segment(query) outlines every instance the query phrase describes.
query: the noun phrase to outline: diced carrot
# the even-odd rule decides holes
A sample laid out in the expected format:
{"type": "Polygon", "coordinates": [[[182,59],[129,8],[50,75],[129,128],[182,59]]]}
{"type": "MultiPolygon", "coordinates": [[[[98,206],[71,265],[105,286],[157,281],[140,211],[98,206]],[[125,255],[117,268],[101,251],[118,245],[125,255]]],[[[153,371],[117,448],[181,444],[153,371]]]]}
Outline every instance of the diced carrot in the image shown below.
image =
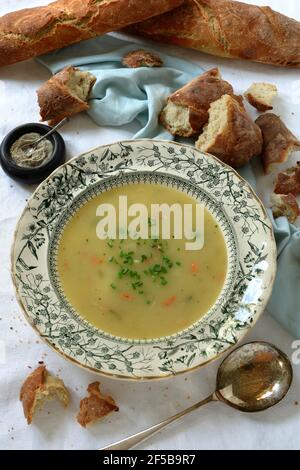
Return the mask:
{"type": "Polygon", "coordinates": [[[95,266],[97,266],[103,264],[103,259],[96,257],[98,256],[93,255],[90,260],[92,265],[95,266]]]}
{"type": "Polygon", "coordinates": [[[164,301],[163,304],[164,306],[168,307],[172,305],[176,300],[177,299],[176,295],[174,295],[164,301]]]}
{"type": "Polygon", "coordinates": [[[63,265],[65,270],[68,270],[70,268],[69,261],[67,260],[65,260],[63,265]]]}
{"type": "Polygon", "coordinates": [[[134,300],[134,296],[129,293],[125,292],[121,294],[121,297],[123,300],[130,301],[134,300]]]}
{"type": "Polygon", "coordinates": [[[191,266],[191,271],[193,274],[197,274],[199,271],[199,265],[196,263],[192,263],[191,266]]]}

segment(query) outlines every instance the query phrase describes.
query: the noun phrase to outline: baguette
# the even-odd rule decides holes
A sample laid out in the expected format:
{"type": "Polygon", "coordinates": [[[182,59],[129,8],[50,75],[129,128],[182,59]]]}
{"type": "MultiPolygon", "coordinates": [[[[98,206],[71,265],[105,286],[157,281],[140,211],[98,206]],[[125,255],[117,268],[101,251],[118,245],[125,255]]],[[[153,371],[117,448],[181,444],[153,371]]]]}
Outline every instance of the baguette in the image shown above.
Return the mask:
{"type": "Polygon", "coordinates": [[[204,131],[200,136],[195,145],[201,151],[210,153],[234,168],[238,168],[244,165],[253,157],[260,155],[262,148],[262,134],[259,127],[253,122],[245,110],[232,95],[225,95],[210,105],[208,124],[204,127],[204,131]]]}
{"type": "Polygon", "coordinates": [[[300,149],[300,141],[286,126],[277,115],[270,113],[262,115],[256,120],[256,124],[260,127],[263,137],[263,144],[262,161],[264,168],[265,174],[270,174],[280,165],[288,160],[291,153],[300,149]]]}
{"type": "Polygon", "coordinates": [[[152,39],[198,50],[217,56],[235,59],[245,59],[277,66],[292,67],[300,67],[300,22],[274,11],[268,7],[262,7],[229,0],[187,0],[184,4],[171,12],[133,26],[127,30],[152,39]]]}
{"type": "Polygon", "coordinates": [[[70,0],[58,0],[44,7],[28,8],[8,14],[0,18],[0,66],[8,65],[37,56],[68,45],[116,30],[165,12],[181,4],[184,0],[70,0]]]}
{"type": "Polygon", "coordinates": [[[52,77],[38,89],[37,93],[38,97],[38,102],[40,107],[41,121],[48,121],[49,126],[54,126],[59,122],[66,117],[70,117],[76,114],[89,109],[88,98],[91,91],[96,81],[96,77],[88,72],[83,72],[69,65],[60,72],[52,77]]]}
{"type": "Polygon", "coordinates": [[[242,97],[235,97],[233,88],[230,84],[222,79],[220,72],[218,68],[214,68],[204,73],[191,81],[183,87],[170,95],[165,106],[160,115],[160,122],[172,135],[177,136],[189,137],[193,135],[199,135],[208,120],[209,116],[208,112],[211,104],[225,94],[234,96],[242,106],[242,97]]]}

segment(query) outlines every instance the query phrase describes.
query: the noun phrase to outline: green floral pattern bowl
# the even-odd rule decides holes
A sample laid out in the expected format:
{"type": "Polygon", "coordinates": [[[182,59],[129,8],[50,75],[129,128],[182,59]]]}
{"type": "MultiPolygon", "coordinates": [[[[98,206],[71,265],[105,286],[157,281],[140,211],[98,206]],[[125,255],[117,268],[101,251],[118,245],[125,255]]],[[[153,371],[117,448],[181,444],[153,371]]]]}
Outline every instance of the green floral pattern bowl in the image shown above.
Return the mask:
{"type": "Polygon", "coordinates": [[[28,320],[44,340],[65,357],[84,367],[109,376],[130,379],[144,379],[161,378],[185,372],[204,365],[237,344],[255,323],[264,309],[271,293],[276,269],[276,247],[271,224],[260,202],[247,183],[233,170],[212,156],[200,152],[191,147],[167,141],[139,140],[122,142],[100,147],[70,161],[54,172],[35,192],[29,201],[19,221],[12,250],[12,274],[19,301],[28,320]],[[188,193],[201,202],[212,212],[223,230],[228,252],[229,266],[224,288],[214,307],[198,322],[188,329],[170,337],[138,341],[114,337],[97,329],[81,318],[69,303],[60,287],[56,266],[56,254],[59,237],[66,223],[83,203],[98,194],[119,185],[133,182],[144,182],[171,186],[188,193]]]}

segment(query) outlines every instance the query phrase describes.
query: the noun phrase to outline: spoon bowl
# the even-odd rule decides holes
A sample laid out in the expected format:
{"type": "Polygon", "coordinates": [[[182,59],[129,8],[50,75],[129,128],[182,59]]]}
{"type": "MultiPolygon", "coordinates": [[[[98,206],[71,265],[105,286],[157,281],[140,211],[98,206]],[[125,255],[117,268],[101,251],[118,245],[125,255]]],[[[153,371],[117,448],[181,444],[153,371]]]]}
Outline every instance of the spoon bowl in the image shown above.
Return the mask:
{"type": "Polygon", "coordinates": [[[230,406],[244,412],[257,412],[265,410],[279,403],[286,395],[291,385],[293,377],[293,372],[291,364],[287,356],[277,348],[269,343],[261,342],[254,342],[243,345],[232,352],[222,363],[219,368],[217,376],[217,388],[216,395],[219,400],[224,402],[230,406]]]}

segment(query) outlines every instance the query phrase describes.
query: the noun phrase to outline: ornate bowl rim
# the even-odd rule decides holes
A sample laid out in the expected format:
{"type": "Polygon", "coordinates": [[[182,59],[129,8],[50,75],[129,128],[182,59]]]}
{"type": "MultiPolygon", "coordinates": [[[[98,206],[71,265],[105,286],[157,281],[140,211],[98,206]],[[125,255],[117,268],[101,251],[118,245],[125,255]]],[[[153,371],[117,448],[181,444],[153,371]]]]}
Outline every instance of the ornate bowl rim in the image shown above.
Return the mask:
{"type": "MultiPolygon", "coordinates": [[[[153,380],[166,378],[185,373],[194,371],[218,359],[224,354],[232,350],[237,344],[241,342],[256,323],[262,314],[271,294],[276,272],[276,262],[277,254],[275,240],[273,230],[265,209],[262,203],[249,184],[236,171],[213,156],[209,154],[199,151],[190,146],[170,141],[146,139],[139,139],[137,140],[124,140],[108,144],[102,145],[71,159],[57,169],[42,183],[38,186],[27,202],[15,230],[11,253],[11,273],[17,299],[26,319],[44,341],[55,351],[63,357],[68,360],[83,368],[107,377],[119,379],[134,380],[153,380]],[[136,375],[130,372],[122,373],[100,369],[83,362],[77,356],[73,356],[65,352],[63,348],[53,343],[42,335],[40,330],[34,323],[25,304],[24,299],[19,291],[18,282],[16,275],[15,254],[17,243],[21,241],[18,238],[22,222],[25,218],[31,204],[36,196],[45,186],[51,182],[53,177],[69,167],[76,161],[90,157],[97,152],[104,152],[109,150],[118,146],[127,148],[131,148],[133,153],[137,152],[138,145],[141,145],[148,150],[151,148],[146,145],[156,147],[161,150],[166,147],[180,149],[185,149],[185,153],[189,152],[195,157],[199,157],[208,162],[214,162],[215,168],[224,169],[229,174],[233,175],[247,190],[252,199],[255,203],[256,209],[260,211],[265,220],[265,225],[268,226],[269,242],[267,259],[271,262],[267,270],[269,273],[268,285],[265,286],[265,290],[255,313],[251,318],[251,322],[246,327],[239,329],[237,339],[231,344],[228,343],[227,347],[212,354],[192,367],[186,365],[180,370],[165,371],[161,373],[157,370],[156,374],[150,374],[136,375]]],[[[179,178],[188,180],[187,177],[180,174],[179,178]]],[[[142,170],[137,170],[137,173],[142,173],[142,170]]],[[[240,233],[237,229],[235,224],[236,233],[240,233]]],[[[163,172],[167,176],[169,173],[163,172]]],[[[150,347],[153,342],[150,341],[150,347]]],[[[114,179],[118,174],[113,176],[114,179]]]]}

